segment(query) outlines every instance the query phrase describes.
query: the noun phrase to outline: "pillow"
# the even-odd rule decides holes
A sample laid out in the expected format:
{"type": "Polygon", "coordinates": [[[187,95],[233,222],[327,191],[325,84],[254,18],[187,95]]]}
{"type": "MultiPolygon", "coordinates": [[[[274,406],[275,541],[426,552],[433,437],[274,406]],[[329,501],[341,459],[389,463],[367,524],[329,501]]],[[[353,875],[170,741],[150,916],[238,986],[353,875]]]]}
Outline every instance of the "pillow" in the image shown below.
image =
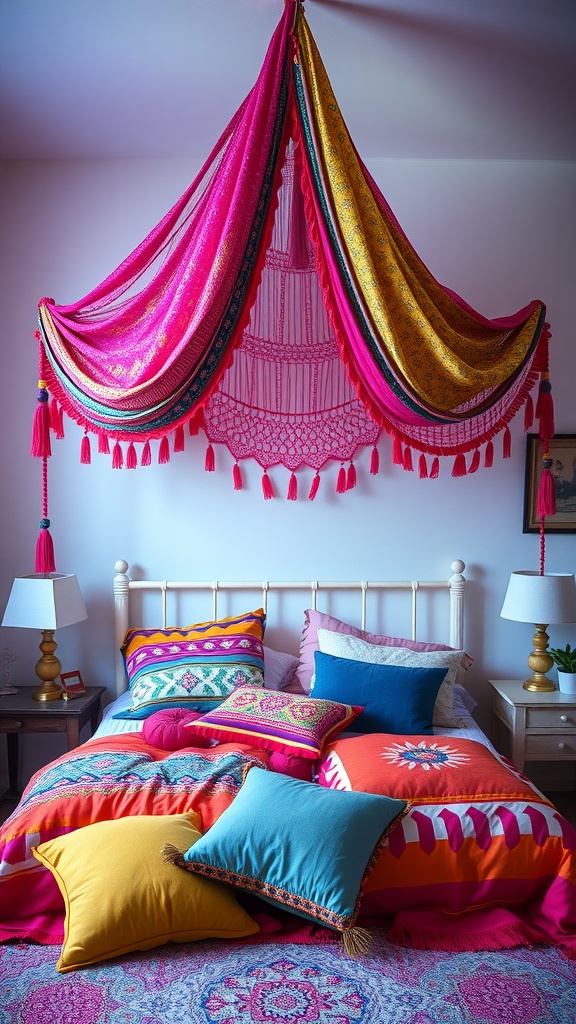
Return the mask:
{"type": "Polygon", "coordinates": [[[201,711],[218,705],[237,685],[264,685],[264,656],[262,640],[266,615],[261,608],[247,614],[198,624],[180,629],[141,629],[128,631],[122,649],[131,695],[130,709],[113,717],[143,719],[158,710],[175,705],[201,711]]]}
{"type": "Polygon", "coordinates": [[[181,707],[172,707],[156,712],[143,721],[142,737],[148,744],[163,750],[173,751],[192,746],[199,747],[207,747],[211,745],[211,741],[204,737],[196,736],[193,743],[185,725],[191,721],[191,715],[195,718],[202,717],[200,712],[195,713],[181,707]]]}
{"type": "Polygon", "coordinates": [[[290,684],[295,674],[299,661],[296,656],[286,653],[274,650],[265,646],[264,649],[264,684],[267,689],[279,690],[290,684]]]}
{"type": "Polygon", "coordinates": [[[349,635],[318,628],[317,633],[320,651],[337,657],[353,659],[359,661],[419,668],[445,668],[445,674],[436,698],[433,713],[432,724],[437,726],[457,728],[466,726],[466,721],[455,714],[453,707],[454,694],[453,689],[464,652],[451,650],[443,651],[416,652],[404,647],[379,646],[349,635]]]}
{"type": "Polygon", "coordinates": [[[433,734],[432,715],[437,694],[445,674],[445,668],[412,668],[375,664],[338,657],[315,651],[316,673],[314,697],[336,701],[354,699],[362,703],[364,711],[355,724],[355,731],[362,733],[379,732],[418,735],[433,734]]]}
{"type": "Polygon", "coordinates": [[[407,809],[406,801],[370,794],[323,788],[316,784],[253,768],[233,802],[201,839],[186,853],[165,850],[177,866],[237,886],[298,915],[342,932],[349,952],[355,952],[353,927],[359,908],[364,882],[388,833],[407,809]]]}
{"type": "MultiPolygon", "coordinates": [[[[401,647],[420,652],[453,649],[444,645],[382,635],[374,634],[355,627],[323,612],[308,608],[305,613],[305,621],[299,653],[299,666],[296,674],[299,682],[304,692],[309,693],[311,686],[311,680],[314,670],[314,651],[318,649],[317,628],[321,628],[358,637],[375,645],[401,647]]],[[[462,658],[462,668],[467,669],[473,660],[465,653],[462,658]]]]}
{"type": "Polygon", "coordinates": [[[34,856],[53,874],[63,896],[66,912],[64,941],[56,969],[62,973],[136,950],[146,950],[170,942],[186,942],[215,937],[233,938],[255,934],[260,928],[237,902],[231,890],[205,879],[192,879],[175,871],[162,857],[162,847],[167,843],[185,852],[200,838],[197,814],[192,813],[164,816],[135,816],[94,823],[44,843],[33,849],[34,856]]]}
{"type": "Polygon", "coordinates": [[[248,743],[255,747],[299,756],[308,759],[314,759],[319,756],[325,744],[343,730],[361,713],[362,709],[343,703],[280,692],[274,693],[263,688],[241,687],[236,690],[219,706],[188,726],[189,732],[221,741],[238,741],[248,743]]]}

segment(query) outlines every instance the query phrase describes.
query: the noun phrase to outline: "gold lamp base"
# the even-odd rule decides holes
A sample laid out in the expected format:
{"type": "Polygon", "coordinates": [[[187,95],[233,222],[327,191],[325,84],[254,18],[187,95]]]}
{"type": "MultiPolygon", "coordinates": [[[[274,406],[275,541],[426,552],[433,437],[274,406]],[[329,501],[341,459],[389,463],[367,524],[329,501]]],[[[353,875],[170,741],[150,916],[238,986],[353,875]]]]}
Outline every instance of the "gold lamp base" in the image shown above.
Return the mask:
{"type": "Polygon", "coordinates": [[[37,701],[44,702],[62,698],[62,689],[55,681],[61,672],[61,663],[54,654],[57,647],[54,637],[54,630],[43,630],[43,638],[39,648],[42,654],[35,667],[36,674],[42,682],[32,693],[32,698],[37,701]]]}
{"type": "Polygon", "coordinates": [[[544,624],[535,624],[535,633],[532,639],[535,648],[528,659],[528,664],[532,672],[532,676],[523,682],[523,687],[530,691],[547,692],[556,691],[555,683],[546,674],[553,666],[554,662],[548,651],[549,636],[546,631],[548,626],[544,624]]]}

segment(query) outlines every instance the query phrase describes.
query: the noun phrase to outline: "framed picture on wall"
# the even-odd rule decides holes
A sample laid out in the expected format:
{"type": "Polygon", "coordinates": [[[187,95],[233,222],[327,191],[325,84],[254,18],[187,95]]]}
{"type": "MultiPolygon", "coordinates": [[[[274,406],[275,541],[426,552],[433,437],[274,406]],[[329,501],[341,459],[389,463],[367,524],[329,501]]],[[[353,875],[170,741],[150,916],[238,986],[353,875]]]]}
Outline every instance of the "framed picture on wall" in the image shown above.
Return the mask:
{"type": "MultiPolygon", "coordinates": [[[[547,533],[576,533],[576,434],[561,434],[548,441],[547,448],[552,460],[551,471],[554,479],[556,496],[556,515],[546,517],[545,528],[547,533]]],[[[524,503],[524,518],[523,533],[539,533],[539,522],[536,510],[538,489],[542,472],[542,449],[539,434],[527,434],[527,440],[524,503]]]]}

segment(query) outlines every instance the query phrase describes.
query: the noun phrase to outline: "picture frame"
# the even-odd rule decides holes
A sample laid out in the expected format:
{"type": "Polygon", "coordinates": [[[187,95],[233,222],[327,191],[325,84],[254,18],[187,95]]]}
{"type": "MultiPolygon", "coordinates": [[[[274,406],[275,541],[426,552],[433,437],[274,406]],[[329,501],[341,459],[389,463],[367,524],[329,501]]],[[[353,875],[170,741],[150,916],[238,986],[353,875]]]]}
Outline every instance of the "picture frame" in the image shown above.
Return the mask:
{"type": "Polygon", "coordinates": [[[72,671],[60,674],[60,682],[63,692],[63,699],[68,700],[83,696],[86,692],[83,680],[79,671],[72,671]]]}
{"type": "MultiPolygon", "coordinates": [[[[546,446],[552,460],[551,471],[555,480],[556,500],[556,515],[545,517],[545,533],[576,533],[576,434],[560,434],[550,439],[546,446]]],[[[538,490],[543,468],[542,463],[542,443],[538,434],[527,434],[524,498],[523,533],[539,533],[540,525],[536,510],[538,490]]]]}

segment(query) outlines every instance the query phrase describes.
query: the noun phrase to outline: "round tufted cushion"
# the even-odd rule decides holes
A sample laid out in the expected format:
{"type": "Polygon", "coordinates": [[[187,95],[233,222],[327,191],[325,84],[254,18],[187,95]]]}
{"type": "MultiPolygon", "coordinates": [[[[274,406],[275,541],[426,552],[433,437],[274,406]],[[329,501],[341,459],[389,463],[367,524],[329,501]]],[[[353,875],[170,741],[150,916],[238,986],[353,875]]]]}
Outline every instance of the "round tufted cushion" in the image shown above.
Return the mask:
{"type": "Polygon", "coordinates": [[[142,737],[147,743],[160,749],[173,751],[186,747],[209,747],[211,743],[210,739],[199,736],[194,736],[185,728],[186,724],[191,722],[201,717],[201,713],[188,710],[181,707],[172,707],[155,712],[144,721],[142,732],[142,737]]]}

